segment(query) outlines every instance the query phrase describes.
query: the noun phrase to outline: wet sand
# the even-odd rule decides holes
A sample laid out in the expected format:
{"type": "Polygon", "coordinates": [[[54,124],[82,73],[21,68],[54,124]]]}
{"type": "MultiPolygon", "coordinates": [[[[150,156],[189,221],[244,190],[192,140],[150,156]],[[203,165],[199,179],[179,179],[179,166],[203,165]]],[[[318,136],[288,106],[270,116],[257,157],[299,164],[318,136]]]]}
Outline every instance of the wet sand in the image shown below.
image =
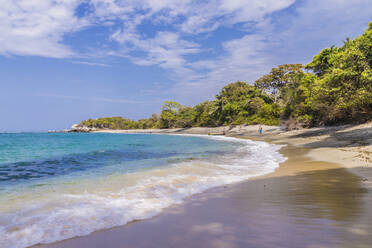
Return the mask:
{"type": "Polygon", "coordinates": [[[47,245],[36,246],[40,248],[57,248],[103,247],[107,248],[142,247],[212,247],[216,248],[255,247],[265,248],[270,247],[297,248],[301,247],[316,248],[329,247],[366,248],[372,246],[372,195],[366,178],[353,174],[351,170],[364,170],[366,174],[371,175],[371,169],[367,167],[351,169],[346,169],[335,163],[317,161],[307,155],[312,152],[313,148],[289,145],[281,149],[282,153],[289,158],[286,162],[282,163],[276,172],[241,183],[213,189],[188,199],[184,204],[171,207],[158,216],[148,220],[134,222],[124,226],[96,232],[90,235],[71,239],[47,245]]]}

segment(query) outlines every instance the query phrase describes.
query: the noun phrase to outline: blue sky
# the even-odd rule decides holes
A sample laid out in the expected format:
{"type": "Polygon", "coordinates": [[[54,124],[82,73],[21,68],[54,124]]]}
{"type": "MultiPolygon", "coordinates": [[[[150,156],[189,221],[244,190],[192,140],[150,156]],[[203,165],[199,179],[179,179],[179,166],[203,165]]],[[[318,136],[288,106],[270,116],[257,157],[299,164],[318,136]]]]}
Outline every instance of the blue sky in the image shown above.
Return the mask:
{"type": "Polygon", "coordinates": [[[308,63],[322,48],[341,44],[346,37],[354,38],[365,30],[372,16],[372,5],[370,0],[223,0],[194,1],[188,0],[87,0],[0,0],[0,131],[40,131],[67,128],[83,119],[110,116],[122,116],[134,119],[146,117],[159,110],[164,100],[175,100],[184,105],[193,105],[202,101],[212,99],[224,85],[239,80],[251,83],[276,65],[288,63],[308,63]]]}

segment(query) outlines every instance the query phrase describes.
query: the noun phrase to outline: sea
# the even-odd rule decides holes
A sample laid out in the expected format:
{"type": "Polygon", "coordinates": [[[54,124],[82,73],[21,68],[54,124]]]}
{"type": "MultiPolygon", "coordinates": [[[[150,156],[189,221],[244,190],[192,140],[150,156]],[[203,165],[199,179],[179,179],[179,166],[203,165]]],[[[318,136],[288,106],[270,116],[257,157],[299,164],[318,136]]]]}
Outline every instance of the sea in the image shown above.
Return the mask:
{"type": "Polygon", "coordinates": [[[273,172],[285,158],[278,152],[280,146],[259,141],[218,136],[148,134],[71,133],[0,133],[0,247],[22,248],[38,244],[54,242],[78,236],[87,235],[95,231],[122,225],[132,221],[153,218],[171,205],[180,204],[191,196],[212,188],[243,181],[253,177],[273,172]]]}

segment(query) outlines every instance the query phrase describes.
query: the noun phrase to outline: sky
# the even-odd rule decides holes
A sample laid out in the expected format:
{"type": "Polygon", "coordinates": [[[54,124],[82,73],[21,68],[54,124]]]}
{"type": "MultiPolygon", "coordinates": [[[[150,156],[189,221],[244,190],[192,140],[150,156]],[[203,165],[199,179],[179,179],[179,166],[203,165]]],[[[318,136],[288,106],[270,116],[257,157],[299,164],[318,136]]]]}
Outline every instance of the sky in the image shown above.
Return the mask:
{"type": "Polygon", "coordinates": [[[244,81],[252,84],[259,77],[269,72],[272,67],[289,63],[307,63],[324,48],[334,45],[342,45],[346,37],[354,38],[364,32],[372,16],[372,0],[198,0],[23,0],[0,0],[0,131],[42,131],[67,128],[83,119],[113,116],[121,116],[137,120],[158,112],[165,100],[177,101],[184,105],[194,105],[200,102],[213,99],[223,86],[236,81],[244,81]]]}

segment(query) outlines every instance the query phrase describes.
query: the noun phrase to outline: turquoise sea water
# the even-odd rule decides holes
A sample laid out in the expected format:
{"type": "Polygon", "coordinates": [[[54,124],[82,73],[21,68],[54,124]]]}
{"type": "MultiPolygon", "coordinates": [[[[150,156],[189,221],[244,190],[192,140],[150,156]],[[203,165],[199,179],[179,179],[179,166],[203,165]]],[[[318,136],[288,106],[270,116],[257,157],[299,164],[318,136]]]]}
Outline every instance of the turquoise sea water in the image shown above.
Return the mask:
{"type": "Polygon", "coordinates": [[[250,177],[272,172],[284,158],[277,151],[279,147],[265,143],[221,137],[215,137],[143,134],[66,133],[49,134],[45,133],[18,133],[14,134],[0,134],[0,243],[5,247],[25,247],[39,243],[46,243],[81,235],[85,235],[97,230],[125,224],[132,220],[149,218],[161,212],[161,210],[175,203],[180,203],[187,197],[213,187],[244,180],[250,177]]]}
{"type": "Polygon", "coordinates": [[[207,157],[213,154],[220,154],[233,151],[238,144],[197,137],[189,137],[165,135],[132,134],[76,133],[58,133],[54,134],[44,133],[18,133],[16,134],[0,134],[0,185],[5,186],[20,183],[36,183],[48,178],[64,176],[100,176],[116,172],[125,173],[158,166],[164,166],[175,161],[207,157]]]}

